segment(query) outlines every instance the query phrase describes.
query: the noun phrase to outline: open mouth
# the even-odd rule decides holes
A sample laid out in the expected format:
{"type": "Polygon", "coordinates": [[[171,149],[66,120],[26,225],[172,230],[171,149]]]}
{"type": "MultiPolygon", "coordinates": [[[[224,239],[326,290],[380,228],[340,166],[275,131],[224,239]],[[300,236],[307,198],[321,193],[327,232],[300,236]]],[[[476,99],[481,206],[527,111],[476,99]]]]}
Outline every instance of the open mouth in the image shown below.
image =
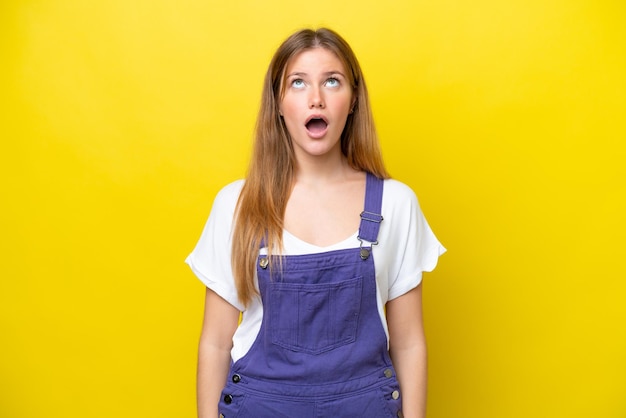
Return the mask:
{"type": "Polygon", "coordinates": [[[310,133],[315,134],[322,134],[326,129],[328,125],[327,121],[320,117],[314,117],[309,120],[305,123],[306,128],[310,133]]]}

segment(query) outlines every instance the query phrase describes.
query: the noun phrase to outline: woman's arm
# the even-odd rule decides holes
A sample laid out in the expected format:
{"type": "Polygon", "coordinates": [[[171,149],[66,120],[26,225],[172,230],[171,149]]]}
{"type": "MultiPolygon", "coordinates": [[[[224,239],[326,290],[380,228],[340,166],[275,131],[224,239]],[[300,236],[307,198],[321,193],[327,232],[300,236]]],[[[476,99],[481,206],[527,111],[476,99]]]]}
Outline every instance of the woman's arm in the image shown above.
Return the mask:
{"type": "Polygon", "coordinates": [[[427,360],[427,353],[422,318],[422,284],[403,295],[388,302],[386,306],[386,312],[390,338],[390,355],[396,371],[403,399],[403,413],[405,418],[425,418],[426,412],[427,360]]]}
{"type": "Polygon", "coordinates": [[[199,344],[197,376],[197,394],[198,418],[214,418],[218,416],[217,406],[219,401],[219,397],[226,381],[231,359],[230,351],[232,347],[232,337],[238,325],[239,311],[207,287],[205,303],[203,326],[199,344]]]}

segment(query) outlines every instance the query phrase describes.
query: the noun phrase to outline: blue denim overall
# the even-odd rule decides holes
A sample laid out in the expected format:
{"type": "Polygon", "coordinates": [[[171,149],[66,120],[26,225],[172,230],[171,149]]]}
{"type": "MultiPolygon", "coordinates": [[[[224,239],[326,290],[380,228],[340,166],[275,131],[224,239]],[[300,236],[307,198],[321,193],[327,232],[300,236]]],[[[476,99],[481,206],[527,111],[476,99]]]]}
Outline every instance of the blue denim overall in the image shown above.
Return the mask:
{"type": "Polygon", "coordinates": [[[259,333],[249,352],[232,365],[219,404],[220,418],[303,418],[348,417],[369,418],[402,417],[399,388],[387,349],[387,338],[377,309],[375,271],[371,244],[376,244],[381,217],[383,181],[368,173],[366,183],[365,207],[361,217],[359,231],[360,247],[307,255],[283,256],[282,267],[275,265],[271,274],[267,259],[264,255],[259,256],[257,267],[259,287],[263,305],[263,318],[259,333]]]}

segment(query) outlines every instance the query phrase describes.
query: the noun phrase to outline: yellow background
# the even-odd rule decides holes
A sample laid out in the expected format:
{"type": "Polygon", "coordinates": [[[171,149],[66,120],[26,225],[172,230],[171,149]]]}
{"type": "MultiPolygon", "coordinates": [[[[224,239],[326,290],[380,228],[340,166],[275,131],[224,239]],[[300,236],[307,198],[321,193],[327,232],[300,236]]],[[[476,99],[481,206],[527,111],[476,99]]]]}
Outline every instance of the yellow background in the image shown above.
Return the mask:
{"type": "Polygon", "coordinates": [[[3,0],[0,4],[1,253],[0,282],[0,417],[193,417],[195,360],[204,289],[182,262],[197,240],[218,188],[244,175],[264,72],[275,47],[297,27],[327,25],[339,31],[354,47],[367,77],[386,161],[393,175],[413,187],[435,232],[449,250],[425,283],[425,311],[430,353],[429,418],[626,417],[626,269],[624,261],[626,169],[626,5],[618,0],[326,1],[319,2],[146,0],[68,1],[3,0]]]}

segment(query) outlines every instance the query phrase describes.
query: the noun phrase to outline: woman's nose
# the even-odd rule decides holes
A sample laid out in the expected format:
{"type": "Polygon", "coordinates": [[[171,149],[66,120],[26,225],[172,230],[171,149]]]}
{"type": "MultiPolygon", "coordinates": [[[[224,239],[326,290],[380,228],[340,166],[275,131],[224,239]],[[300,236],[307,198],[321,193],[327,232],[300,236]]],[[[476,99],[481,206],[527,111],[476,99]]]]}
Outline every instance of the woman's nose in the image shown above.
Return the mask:
{"type": "Polygon", "coordinates": [[[309,107],[312,108],[324,108],[324,101],[321,92],[317,89],[312,89],[312,91],[309,98],[309,107]]]}

